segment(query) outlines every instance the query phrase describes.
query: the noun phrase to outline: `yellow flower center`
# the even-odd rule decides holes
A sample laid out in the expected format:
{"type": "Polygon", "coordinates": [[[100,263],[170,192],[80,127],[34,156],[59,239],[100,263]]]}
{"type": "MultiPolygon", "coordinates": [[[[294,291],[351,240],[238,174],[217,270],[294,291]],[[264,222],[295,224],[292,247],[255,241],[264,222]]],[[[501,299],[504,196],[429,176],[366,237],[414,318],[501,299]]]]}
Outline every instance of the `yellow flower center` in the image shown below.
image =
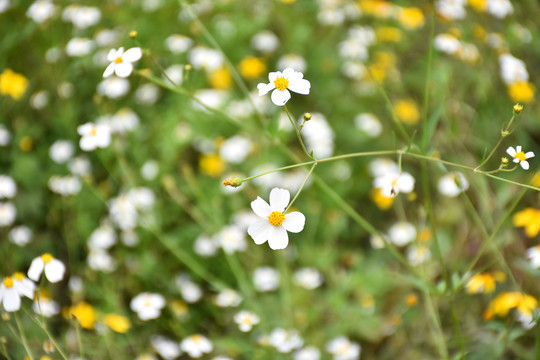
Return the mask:
{"type": "Polygon", "coordinates": [[[117,57],[114,61],[117,65],[118,64],[122,62],[123,62],[123,60],[121,56],[117,57]]]}
{"type": "Polygon", "coordinates": [[[42,255],[41,258],[44,263],[45,264],[46,264],[53,260],[53,256],[51,254],[47,253],[46,253],[42,255]]]}
{"type": "Polygon", "coordinates": [[[199,344],[203,341],[203,337],[200,335],[193,335],[192,334],[191,339],[195,344],[199,344]]]}
{"type": "Polygon", "coordinates": [[[6,277],[3,281],[4,285],[6,288],[10,288],[13,287],[14,283],[12,278],[10,277],[6,277]]]}
{"type": "Polygon", "coordinates": [[[514,157],[519,160],[522,161],[526,160],[526,157],[524,152],[520,152],[516,153],[514,157]]]}
{"type": "Polygon", "coordinates": [[[12,275],[14,276],[12,276],[15,280],[19,281],[23,281],[24,277],[24,274],[19,272],[16,273],[12,275]]]}
{"type": "Polygon", "coordinates": [[[285,219],[285,215],[281,212],[273,211],[268,217],[269,223],[274,226],[281,226],[283,222],[285,219]]]}
{"type": "Polygon", "coordinates": [[[90,136],[96,136],[97,134],[97,127],[95,126],[93,126],[90,132],[90,136]]]}
{"type": "Polygon", "coordinates": [[[275,87],[279,90],[284,90],[288,88],[289,83],[288,79],[287,79],[283,77],[279,77],[274,81],[275,87]]]}

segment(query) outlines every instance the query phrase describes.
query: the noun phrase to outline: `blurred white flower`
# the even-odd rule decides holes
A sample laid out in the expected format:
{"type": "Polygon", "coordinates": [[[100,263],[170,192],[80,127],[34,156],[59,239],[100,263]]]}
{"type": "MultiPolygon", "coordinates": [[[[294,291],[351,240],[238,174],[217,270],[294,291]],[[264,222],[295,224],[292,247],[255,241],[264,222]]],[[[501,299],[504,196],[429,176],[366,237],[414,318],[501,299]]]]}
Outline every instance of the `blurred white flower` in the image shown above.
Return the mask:
{"type": "Polygon", "coordinates": [[[321,285],[323,281],[323,277],[317,269],[313,268],[304,268],[297,270],[294,274],[294,282],[298,285],[306,289],[311,290],[315,289],[321,285]]]}
{"type": "Polygon", "coordinates": [[[444,33],[437,35],[434,39],[434,48],[438,50],[447,54],[455,54],[459,52],[461,48],[461,43],[454,35],[444,33]]]}
{"type": "Polygon", "coordinates": [[[9,226],[13,224],[16,218],[16,212],[17,214],[16,208],[12,203],[8,202],[0,202],[0,227],[5,226],[9,226]]]}
{"type": "Polygon", "coordinates": [[[3,303],[4,309],[8,312],[18,311],[20,309],[21,301],[21,297],[25,296],[33,300],[34,296],[35,284],[30,280],[25,278],[23,274],[17,273],[10,277],[5,277],[0,285],[0,303],[3,303]]]}
{"type": "Polygon", "coordinates": [[[173,53],[178,54],[186,52],[193,44],[193,40],[186,36],[178,34],[173,34],[168,37],[165,41],[166,47],[173,53]]]}
{"type": "Polygon", "coordinates": [[[144,321],[158,318],[161,314],[161,310],[165,305],[165,299],[161,294],[153,293],[143,292],[131,300],[130,305],[131,310],[137,313],[137,315],[140,319],[144,321]]]}
{"type": "Polygon", "coordinates": [[[157,176],[159,172],[159,165],[157,161],[153,160],[147,160],[140,169],[141,175],[144,179],[149,181],[154,180],[157,176]]]}
{"type": "Polygon", "coordinates": [[[43,90],[35,92],[31,97],[30,100],[30,106],[36,110],[40,110],[44,108],[48,103],[49,93],[44,90],[43,90]]]}
{"type": "Polygon", "coordinates": [[[94,248],[90,248],[90,250],[87,257],[87,261],[88,265],[92,270],[99,271],[106,273],[110,273],[117,269],[117,263],[115,259],[105,250],[101,248],[96,247],[94,248]]]}
{"type": "MultiPolygon", "coordinates": [[[[223,105],[225,101],[228,93],[222,90],[208,89],[199,89],[194,94],[194,98],[206,106],[213,108],[219,108],[223,105]]],[[[194,100],[192,103],[195,109],[207,112],[208,110],[203,106],[194,100]]]]}
{"type": "Polygon", "coordinates": [[[452,172],[445,175],[439,179],[438,185],[438,189],[441,194],[445,196],[451,197],[455,197],[469,188],[469,184],[467,180],[464,175],[460,172],[452,172]]]}
{"type": "MultiPolygon", "coordinates": [[[[335,135],[324,115],[320,113],[311,113],[312,117],[305,125],[302,131],[302,135],[305,139],[306,147],[309,152],[313,152],[314,156],[318,158],[325,158],[333,155],[334,147],[334,143],[335,135]]],[[[303,121],[303,116],[299,121],[299,122],[303,121]]]]}
{"type": "Polygon", "coordinates": [[[112,99],[116,99],[126,95],[130,89],[130,84],[128,80],[120,77],[113,76],[105,79],[99,83],[97,89],[98,93],[112,99]]]}
{"type": "Polygon", "coordinates": [[[31,229],[26,226],[22,225],[20,225],[12,228],[9,233],[9,241],[19,246],[24,246],[30,242],[32,237],[32,233],[31,229]]]}
{"type": "Polygon", "coordinates": [[[95,34],[94,39],[97,44],[102,47],[110,47],[114,45],[119,40],[121,35],[119,31],[114,29],[100,29],[102,30],[98,30],[95,34]]]}
{"type": "Polygon", "coordinates": [[[230,225],[223,228],[215,237],[216,243],[220,245],[224,251],[228,254],[232,254],[238,252],[245,251],[247,247],[247,244],[245,240],[245,234],[238,226],[230,225]]]}
{"type": "Polygon", "coordinates": [[[0,146],[5,146],[9,145],[11,138],[11,134],[3,124],[0,124],[0,146]]]}
{"type": "Polygon", "coordinates": [[[0,13],[4,13],[10,6],[10,0],[0,0],[0,13]]]}
{"type": "Polygon", "coordinates": [[[79,57],[84,56],[90,53],[94,49],[95,45],[93,40],[87,38],[83,38],[75,37],[68,42],[66,46],[66,55],[73,57],[79,57]]]}
{"type": "Polygon", "coordinates": [[[409,262],[412,266],[416,266],[427,261],[427,260],[431,259],[431,251],[427,245],[419,244],[421,245],[410,245],[407,249],[407,258],[409,262]]]}
{"type": "Polygon", "coordinates": [[[300,94],[307,95],[309,94],[311,85],[309,81],[303,78],[303,73],[294,71],[292,68],[287,68],[282,72],[279,71],[275,72],[270,72],[268,77],[270,82],[268,84],[260,83],[256,86],[259,92],[259,96],[263,96],[272,90],[271,99],[274,104],[278,106],[283,106],[291,97],[289,90],[300,94]]]}
{"type": "Polygon", "coordinates": [[[307,346],[294,352],[293,357],[294,360],[319,360],[321,355],[319,350],[316,348],[312,346],[307,346]]]}
{"type": "Polygon", "coordinates": [[[73,23],[74,26],[79,29],[84,29],[88,27],[92,26],[96,24],[100,21],[101,17],[101,13],[100,9],[96,7],[92,7],[82,6],[76,4],[72,4],[67,6],[64,10],[62,16],[64,21],[73,23]]]}
{"type": "Polygon", "coordinates": [[[360,356],[361,348],[359,344],[352,342],[344,336],[339,337],[335,338],[326,344],[326,349],[329,353],[333,355],[333,360],[358,360],[360,356]]]}
{"type": "Polygon", "coordinates": [[[365,114],[360,114],[356,116],[354,120],[356,127],[370,137],[374,138],[380,135],[382,131],[382,125],[378,118],[374,115],[370,113],[363,113],[365,114]]]}
{"type": "Polygon", "coordinates": [[[269,337],[269,343],[276,348],[278,352],[283,353],[288,353],[303,346],[303,339],[299,336],[298,331],[293,329],[287,330],[281,328],[277,328],[272,331],[269,337]]]}
{"type": "Polygon", "coordinates": [[[158,99],[160,95],[160,91],[158,87],[151,83],[141,85],[136,91],[135,96],[137,104],[145,105],[149,106],[155,104],[158,99]]]}
{"type": "Polygon", "coordinates": [[[515,163],[519,163],[519,164],[524,170],[528,170],[529,168],[529,162],[526,160],[535,156],[533,152],[531,151],[524,153],[521,146],[516,146],[516,150],[512,147],[508,147],[507,149],[507,153],[511,156],[513,157],[513,162],[515,163]]]}
{"type": "Polygon", "coordinates": [[[46,253],[42,255],[33,259],[33,260],[28,271],[28,277],[33,280],[37,282],[41,276],[44,271],[45,277],[52,283],[58,282],[62,280],[66,269],[64,264],[60,260],[56,259],[49,253],[46,253]]]}
{"type": "Polygon", "coordinates": [[[79,144],[83,151],[92,151],[98,148],[105,148],[109,146],[111,140],[110,127],[106,125],[102,124],[85,123],[77,128],[78,133],[81,137],[79,144]]]}
{"type": "Polygon", "coordinates": [[[508,15],[513,13],[513,6],[509,0],[487,0],[487,4],[486,12],[490,14],[499,19],[506,17],[508,15]]]}
{"type": "Polygon", "coordinates": [[[195,241],[193,246],[196,253],[201,256],[206,257],[210,257],[216,254],[217,250],[219,247],[214,238],[202,233],[195,241]]]}
{"type": "Polygon", "coordinates": [[[201,46],[198,46],[191,49],[188,55],[189,63],[196,69],[203,69],[209,72],[214,71],[222,67],[224,60],[223,55],[219,51],[201,46]]]}
{"type": "Polygon", "coordinates": [[[225,289],[221,291],[220,291],[216,297],[215,302],[219,307],[236,307],[242,302],[242,298],[237,291],[236,291],[232,289],[225,289]]]}
{"type": "Polygon", "coordinates": [[[195,303],[201,299],[203,294],[201,287],[197,284],[191,281],[189,275],[181,273],[176,278],[176,284],[182,295],[182,298],[188,303],[195,303]]]}
{"type": "Polygon", "coordinates": [[[526,254],[526,256],[529,260],[532,267],[536,268],[540,268],[540,246],[535,246],[527,249],[526,254]]]}
{"type": "Polygon", "coordinates": [[[49,155],[51,159],[55,162],[60,164],[69,161],[72,157],[75,151],[74,145],[71,141],[67,140],[58,140],[53,143],[49,149],[49,155]]]}
{"type": "Polygon", "coordinates": [[[457,20],[465,18],[466,14],[465,6],[468,0],[438,0],[436,6],[436,10],[438,14],[447,19],[452,20],[457,20]]]}
{"type": "Polygon", "coordinates": [[[152,346],[161,357],[166,360],[174,360],[182,354],[179,343],[168,338],[160,335],[155,335],[150,338],[150,342],[152,346]]]}
{"type": "Polygon", "coordinates": [[[83,176],[87,175],[91,172],[91,168],[92,169],[90,160],[85,156],[78,156],[76,157],[70,161],[68,166],[73,175],[83,176]]]}
{"type": "Polygon", "coordinates": [[[192,358],[200,358],[203,354],[207,354],[213,351],[213,345],[208,338],[204,337],[205,336],[198,334],[189,336],[181,341],[180,345],[181,349],[185,352],[192,358]]]}
{"type": "Polygon", "coordinates": [[[265,267],[259,267],[254,270],[253,277],[253,281],[255,289],[260,292],[268,292],[273,291],[277,289],[280,283],[280,275],[278,271],[271,267],[265,267]]]}
{"type": "Polygon", "coordinates": [[[291,68],[295,71],[303,73],[307,70],[307,65],[306,61],[302,56],[295,54],[285,54],[279,58],[277,64],[277,68],[283,69],[287,68],[291,68]]]}
{"type": "Polygon", "coordinates": [[[500,74],[502,79],[506,85],[509,85],[516,82],[525,82],[529,80],[529,75],[525,63],[521,60],[507,53],[503,53],[503,54],[499,56],[500,74]]]}
{"type": "Polygon", "coordinates": [[[29,7],[26,13],[27,16],[37,23],[42,23],[51,18],[55,14],[57,10],[57,6],[53,4],[50,0],[37,0],[29,7]]]}
{"type": "Polygon", "coordinates": [[[238,324],[239,328],[242,332],[247,332],[251,331],[252,327],[260,322],[260,318],[255,314],[251,312],[247,311],[243,310],[245,311],[241,311],[234,316],[234,321],[238,324]]]}
{"type": "Polygon", "coordinates": [[[407,222],[402,221],[398,222],[391,227],[388,232],[389,241],[400,247],[406,245],[415,239],[417,234],[415,227],[411,224],[407,222]]]}
{"type": "Polygon", "coordinates": [[[269,53],[274,52],[278,47],[280,43],[279,40],[275,34],[269,31],[265,30],[258,33],[252,37],[251,42],[251,46],[255,49],[262,52],[269,53]]]}
{"type": "Polygon", "coordinates": [[[245,159],[253,147],[251,140],[242,136],[236,135],[224,141],[220,149],[220,156],[226,161],[230,163],[237,164],[244,162],[245,159]]]}
{"type": "Polygon", "coordinates": [[[112,227],[108,224],[104,224],[99,227],[93,231],[88,240],[88,244],[89,248],[94,250],[103,249],[108,249],[113,246],[116,242],[116,233],[112,227]]]}
{"type": "Polygon", "coordinates": [[[107,60],[111,62],[107,67],[103,73],[103,77],[106,78],[112,75],[113,73],[120,77],[124,78],[129,76],[133,70],[133,63],[139,60],[142,56],[142,52],[141,48],[137,47],[128,49],[124,53],[124,49],[125,48],[121,47],[117,50],[113,49],[112,48],[107,56],[107,60]]]}
{"type": "Polygon", "coordinates": [[[37,314],[48,318],[53,316],[59,314],[60,310],[60,306],[57,302],[46,296],[40,293],[33,302],[32,307],[33,311],[37,314]]]}
{"type": "Polygon", "coordinates": [[[283,212],[289,203],[290,199],[290,194],[288,190],[284,189],[274,188],[270,193],[270,205],[260,197],[250,203],[254,212],[261,218],[250,225],[247,231],[257,245],[260,245],[268,241],[270,248],[274,250],[278,250],[286,248],[289,242],[287,231],[297,233],[303,230],[305,222],[305,216],[299,212],[293,212],[285,214],[283,212]]]}
{"type": "Polygon", "coordinates": [[[177,64],[173,65],[172,65],[165,69],[165,73],[167,76],[163,75],[163,79],[170,84],[172,79],[172,85],[178,86],[182,84],[183,80],[184,72],[184,65],[177,64]]]}
{"type": "Polygon", "coordinates": [[[16,195],[17,191],[17,187],[15,181],[10,176],[4,175],[0,175],[0,199],[3,199],[8,198],[6,199],[12,198],[16,195]]]}
{"type": "Polygon", "coordinates": [[[386,197],[393,197],[397,196],[400,192],[405,193],[411,193],[414,189],[415,180],[413,176],[406,172],[399,173],[397,172],[391,172],[384,175],[375,178],[373,182],[373,188],[381,188],[381,193],[386,197]]]}

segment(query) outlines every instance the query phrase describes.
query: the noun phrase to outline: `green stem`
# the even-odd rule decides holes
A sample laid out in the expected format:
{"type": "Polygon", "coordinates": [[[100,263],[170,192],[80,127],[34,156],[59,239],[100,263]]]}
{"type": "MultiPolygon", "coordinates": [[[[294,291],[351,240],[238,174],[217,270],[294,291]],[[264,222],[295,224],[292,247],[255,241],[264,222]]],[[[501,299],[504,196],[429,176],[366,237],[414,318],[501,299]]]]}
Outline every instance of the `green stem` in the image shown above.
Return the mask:
{"type": "MultiPolygon", "coordinates": [[[[49,331],[45,322],[43,322],[33,317],[25,308],[24,310],[28,317],[40,327],[45,333],[63,359],[68,360],[69,360],[66,354],[58,344],[52,335],[49,331]]],[[[40,307],[40,311],[41,313],[41,309],[39,301],[39,296],[37,300],[38,302],[38,306],[40,307]]]]}
{"type": "Polygon", "coordinates": [[[17,312],[14,312],[13,314],[16,324],[20,337],[21,342],[26,351],[28,356],[30,360],[34,360],[34,358],[32,352],[29,347],[27,341],[24,331],[20,323],[20,321],[17,312]]]}
{"type": "Polygon", "coordinates": [[[244,182],[258,177],[266,175],[271,173],[285,170],[293,168],[300,167],[307,165],[311,165],[315,163],[315,161],[308,161],[310,162],[305,162],[297,164],[287,166],[275,169],[268,171],[252,176],[246,178],[240,179],[240,182],[244,182]]]}
{"type": "Polygon", "coordinates": [[[286,105],[284,105],[284,108],[289,119],[294,128],[298,139],[300,143],[303,150],[308,157],[314,160],[315,160],[313,156],[309,153],[305,145],[298,129],[286,105]]]}
{"type": "Polygon", "coordinates": [[[302,191],[304,187],[316,166],[317,166],[317,162],[315,161],[312,166],[305,178],[299,189],[292,200],[288,205],[284,211],[285,214],[291,207],[302,191]]]}
{"type": "Polygon", "coordinates": [[[510,134],[510,128],[517,114],[514,111],[513,115],[505,129],[501,131],[501,135],[498,141],[495,146],[489,154],[475,169],[475,171],[479,170],[482,166],[486,164],[493,155],[500,145],[505,137],[510,134]]]}
{"type": "Polygon", "coordinates": [[[429,43],[428,56],[426,73],[424,89],[424,102],[423,106],[424,110],[423,118],[422,135],[422,140],[421,149],[422,153],[425,153],[429,141],[428,136],[429,132],[428,131],[427,125],[429,110],[429,101],[431,74],[432,62],[433,58],[434,46],[435,22],[434,4],[432,2],[429,43]]]}
{"type": "Polygon", "coordinates": [[[84,348],[81,336],[81,326],[78,320],[74,320],[75,324],[75,328],[78,346],[79,346],[79,352],[81,359],[82,360],[84,360],[84,348]]]}

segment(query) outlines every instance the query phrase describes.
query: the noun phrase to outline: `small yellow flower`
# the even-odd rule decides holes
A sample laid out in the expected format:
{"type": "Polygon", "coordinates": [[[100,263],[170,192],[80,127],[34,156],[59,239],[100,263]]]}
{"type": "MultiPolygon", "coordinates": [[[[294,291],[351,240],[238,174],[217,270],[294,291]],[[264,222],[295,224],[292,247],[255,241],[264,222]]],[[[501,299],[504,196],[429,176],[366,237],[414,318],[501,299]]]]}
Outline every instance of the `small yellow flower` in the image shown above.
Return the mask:
{"type": "Polygon", "coordinates": [[[110,313],[112,314],[107,314],[104,319],[105,324],[114,331],[118,333],[126,333],[129,329],[131,325],[131,324],[128,318],[120,315],[114,314],[110,313]]]}
{"type": "Polygon", "coordinates": [[[485,273],[477,274],[471,277],[466,285],[466,289],[468,293],[472,294],[477,293],[491,293],[495,290],[496,282],[504,282],[506,278],[505,274],[501,272],[495,272],[491,273],[485,273]]]}
{"type": "Polygon", "coordinates": [[[0,95],[11,96],[13,99],[18,100],[22,97],[26,90],[28,86],[28,82],[27,78],[20,74],[14,72],[10,69],[5,69],[0,75],[0,95]]]}
{"type": "Polygon", "coordinates": [[[513,107],[513,111],[515,114],[519,114],[523,109],[523,105],[522,105],[518,103],[516,103],[513,107]]]}
{"type": "Polygon", "coordinates": [[[388,210],[392,205],[394,201],[395,197],[388,197],[384,196],[384,195],[381,188],[373,188],[370,193],[370,196],[372,200],[380,210],[388,210]]]}
{"type": "Polygon", "coordinates": [[[411,307],[415,306],[418,302],[418,298],[416,294],[412,293],[408,294],[405,300],[405,302],[407,305],[407,306],[411,307]]]}
{"type": "Polygon", "coordinates": [[[511,99],[516,102],[530,103],[534,101],[535,93],[535,86],[529,82],[524,81],[520,82],[515,82],[511,84],[508,88],[508,93],[511,99]]]}
{"type": "Polygon", "coordinates": [[[416,104],[413,100],[407,99],[403,99],[397,101],[394,105],[394,110],[397,117],[401,122],[412,125],[416,124],[420,120],[420,116],[418,108],[416,104]]]}
{"type": "Polygon", "coordinates": [[[262,76],[266,72],[267,68],[265,62],[260,58],[251,56],[247,56],[243,58],[239,64],[239,69],[240,73],[245,79],[250,80],[256,79],[262,76]]]}
{"type": "Polygon", "coordinates": [[[525,227],[525,234],[530,238],[536,237],[540,231],[540,210],[530,207],[529,207],[515,214],[512,219],[514,227],[525,227]]]}
{"type": "Polygon", "coordinates": [[[83,301],[72,307],[68,309],[67,316],[76,318],[79,322],[82,328],[90,330],[94,329],[94,327],[96,320],[96,314],[94,308],[89,304],[83,301]]]}
{"type": "Polygon", "coordinates": [[[486,11],[487,7],[487,0],[468,0],[468,4],[476,11],[478,12],[482,12],[486,11]]]}
{"type": "Polygon", "coordinates": [[[378,41],[381,42],[397,42],[401,41],[402,37],[402,32],[400,29],[393,27],[381,27],[376,30],[376,36],[378,41]]]}
{"type": "Polygon", "coordinates": [[[211,154],[207,155],[202,155],[199,161],[199,167],[202,173],[214,177],[220,177],[224,173],[225,169],[225,163],[223,159],[217,154],[211,154]]]}
{"type": "Polygon", "coordinates": [[[424,16],[422,12],[419,8],[415,7],[407,8],[405,7],[400,10],[397,15],[397,19],[405,28],[410,29],[416,29],[423,26],[425,22],[424,16]]]}
{"type": "Polygon", "coordinates": [[[212,88],[222,90],[226,90],[232,87],[232,77],[229,71],[226,67],[219,68],[221,69],[216,70],[209,74],[209,82],[212,88]]]}
{"type": "Polygon", "coordinates": [[[518,312],[524,315],[531,316],[533,311],[537,308],[538,302],[535,298],[529,295],[518,292],[505,292],[498,295],[490,303],[484,314],[484,319],[489,320],[495,316],[506,316],[511,309],[516,308],[518,312]]]}

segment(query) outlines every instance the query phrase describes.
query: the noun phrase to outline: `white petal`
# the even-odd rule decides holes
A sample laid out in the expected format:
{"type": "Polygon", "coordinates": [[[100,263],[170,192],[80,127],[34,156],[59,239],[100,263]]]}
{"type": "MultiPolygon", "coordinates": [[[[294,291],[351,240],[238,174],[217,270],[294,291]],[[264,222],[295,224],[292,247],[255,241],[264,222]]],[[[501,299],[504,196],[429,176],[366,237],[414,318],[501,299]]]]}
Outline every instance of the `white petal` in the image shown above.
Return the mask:
{"type": "Polygon", "coordinates": [[[270,197],[270,205],[271,211],[274,211],[283,212],[289,203],[290,199],[290,194],[288,190],[279,188],[275,188],[271,190],[270,197]]]}
{"type": "Polygon", "coordinates": [[[270,91],[275,88],[275,86],[273,82],[269,84],[259,83],[257,86],[258,91],[259,89],[259,96],[265,95],[270,91]]]}
{"type": "Polygon", "coordinates": [[[291,80],[291,78],[302,78],[303,76],[303,74],[298,72],[295,72],[294,69],[290,68],[286,68],[282,73],[284,77],[288,79],[289,80],[291,80]]]}
{"type": "Polygon", "coordinates": [[[45,274],[47,278],[51,283],[55,283],[61,281],[63,278],[65,271],[65,267],[63,263],[59,260],[53,258],[50,262],[45,265],[45,274]]]}
{"type": "Polygon", "coordinates": [[[269,73],[269,80],[270,84],[274,84],[274,82],[277,78],[282,76],[282,73],[278,71],[279,72],[273,72],[269,73]]]}
{"type": "Polygon", "coordinates": [[[399,191],[405,193],[409,193],[413,191],[414,187],[415,181],[414,177],[408,173],[402,173],[399,177],[396,184],[399,191]]]}
{"type": "Polygon", "coordinates": [[[525,160],[520,162],[520,166],[525,170],[528,170],[529,168],[529,163],[525,160]]]}
{"type": "Polygon", "coordinates": [[[287,90],[280,90],[276,89],[272,92],[271,97],[271,99],[274,104],[278,106],[282,106],[285,105],[287,101],[291,98],[290,92],[287,90]]]}
{"type": "Polygon", "coordinates": [[[111,49],[108,54],[107,56],[107,60],[110,61],[114,61],[119,55],[117,54],[117,50],[113,49],[111,49]]]}
{"type": "Polygon", "coordinates": [[[270,235],[273,226],[265,219],[260,219],[249,226],[247,231],[257,245],[260,245],[267,241],[270,235]]]}
{"type": "Polygon", "coordinates": [[[251,202],[251,207],[255,213],[255,214],[259,216],[259,217],[266,218],[270,215],[272,211],[270,205],[260,197],[257,197],[257,199],[251,202]]]}
{"type": "Polygon", "coordinates": [[[16,311],[20,309],[21,300],[20,297],[13,287],[9,289],[6,289],[3,300],[4,307],[6,311],[11,312],[16,311]]]}
{"type": "Polygon", "coordinates": [[[270,234],[269,240],[268,240],[270,248],[274,250],[279,250],[283,249],[287,247],[289,241],[287,232],[284,227],[278,226],[273,226],[272,232],[270,234]]]}
{"type": "Polygon", "coordinates": [[[514,157],[516,154],[516,149],[515,151],[513,147],[508,147],[506,151],[510,156],[514,157]]]}
{"type": "Polygon", "coordinates": [[[305,217],[302,213],[298,212],[293,212],[285,215],[285,219],[282,224],[283,227],[288,231],[295,233],[297,233],[303,230],[305,223],[305,217]]]}
{"type": "Polygon", "coordinates": [[[516,152],[518,153],[522,151],[522,146],[516,146],[516,152]]]}
{"type": "Polygon", "coordinates": [[[32,262],[28,271],[28,277],[33,280],[37,282],[39,279],[42,273],[44,268],[44,264],[41,258],[42,257],[36,257],[32,262]]]}
{"type": "Polygon", "coordinates": [[[85,151],[91,151],[95,149],[96,145],[95,146],[95,141],[93,137],[82,137],[80,140],[79,144],[82,150],[85,151]]]}
{"type": "Polygon", "coordinates": [[[113,61],[106,69],[104,73],[103,74],[103,78],[107,78],[108,77],[114,73],[115,67],[116,64],[113,61]]]}
{"type": "Polygon", "coordinates": [[[118,64],[117,63],[115,67],[114,68],[115,73],[120,77],[124,77],[122,78],[128,77],[131,73],[133,69],[133,65],[131,63],[127,62],[123,62],[118,64]]]}
{"type": "Polygon", "coordinates": [[[90,123],[85,123],[85,124],[78,126],[77,131],[79,135],[84,136],[88,134],[92,131],[92,129],[94,126],[94,124],[90,123]]]}
{"type": "Polygon", "coordinates": [[[525,157],[528,158],[526,159],[531,158],[535,156],[533,152],[531,150],[529,153],[528,151],[525,155],[525,157]]]}
{"type": "Polygon", "coordinates": [[[142,57],[142,53],[141,48],[137,47],[136,48],[132,48],[127,50],[123,55],[123,57],[122,57],[125,62],[133,62],[137,61],[142,57]]]}
{"type": "Polygon", "coordinates": [[[311,85],[309,81],[304,79],[295,79],[289,81],[288,89],[296,93],[302,94],[305,95],[309,94],[311,85]]]}

